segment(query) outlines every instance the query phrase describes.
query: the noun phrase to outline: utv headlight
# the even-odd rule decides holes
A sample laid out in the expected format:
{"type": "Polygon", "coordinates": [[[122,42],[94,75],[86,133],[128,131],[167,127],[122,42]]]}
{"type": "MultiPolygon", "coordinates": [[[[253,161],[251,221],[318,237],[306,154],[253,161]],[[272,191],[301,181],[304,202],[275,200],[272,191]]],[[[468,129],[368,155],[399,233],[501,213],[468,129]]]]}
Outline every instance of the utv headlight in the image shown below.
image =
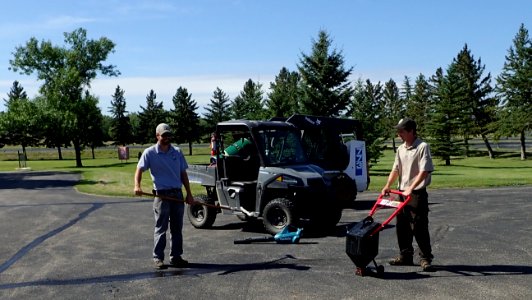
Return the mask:
{"type": "Polygon", "coordinates": [[[302,185],[302,181],[294,177],[285,175],[281,175],[276,178],[277,183],[278,182],[281,182],[286,184],[289,185],[302,185]]]}

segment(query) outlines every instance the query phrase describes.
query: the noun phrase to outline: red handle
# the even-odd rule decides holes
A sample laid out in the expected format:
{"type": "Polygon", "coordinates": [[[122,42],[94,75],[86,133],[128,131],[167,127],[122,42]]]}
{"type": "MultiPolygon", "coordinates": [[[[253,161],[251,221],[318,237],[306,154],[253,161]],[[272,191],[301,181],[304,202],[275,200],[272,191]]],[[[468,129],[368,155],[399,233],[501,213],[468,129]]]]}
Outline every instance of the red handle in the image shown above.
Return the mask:
{"type": "MultiPolygon", "coordinates": [[[[398,195],[404,197],[403,201],[397,204],[397,207],[388,205],[388,207],[394,207],[396,208],[394,212],[377,228],[370,234],[372,235],[383,229],[402,209],[411,199],[411,195],[405,196],[402,191],[396,190],[390,190],[389,193],[398,195]]],[[[384,206],[386,205],[381,205],[381,201],[385,195],[384,194],[380,194],[375,204],[369,214],[370,218],[375,212],[379,206],[384,206]]]]}

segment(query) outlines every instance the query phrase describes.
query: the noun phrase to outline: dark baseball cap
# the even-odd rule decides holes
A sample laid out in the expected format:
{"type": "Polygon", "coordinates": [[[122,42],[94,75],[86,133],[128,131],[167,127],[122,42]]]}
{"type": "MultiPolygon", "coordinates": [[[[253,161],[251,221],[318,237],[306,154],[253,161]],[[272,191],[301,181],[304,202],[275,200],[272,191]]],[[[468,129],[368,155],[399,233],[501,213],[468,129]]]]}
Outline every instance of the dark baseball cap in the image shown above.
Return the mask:
{"type": "Polygon", "coordinates": [[[398,124],[393,127],[396,129],[403,129],[409,131],[415,129],[416,129],[416,122],[413,120],[407,117],[400,119],[398,123],[398,124]]]}

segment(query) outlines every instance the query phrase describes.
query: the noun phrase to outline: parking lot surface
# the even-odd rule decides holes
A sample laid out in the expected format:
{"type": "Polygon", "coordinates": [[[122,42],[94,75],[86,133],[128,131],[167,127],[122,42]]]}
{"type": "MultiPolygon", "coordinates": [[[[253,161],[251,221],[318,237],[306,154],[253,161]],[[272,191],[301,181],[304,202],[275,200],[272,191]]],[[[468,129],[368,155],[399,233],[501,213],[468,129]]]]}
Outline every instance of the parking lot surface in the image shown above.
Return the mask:
{"type": "MultiPolygon", "coordinates": [[[[154,270],[151,260],[153,221],[151,199],[101,197],[77,193],[72,187],[80,178],[74,173],[30,172],[0,173],[0,299],[107,299],[111,298],[134,299],[401,299],[532,299],[532,246],[531,203],[532,187],[520,187],[468,190],[429,190],[430,214],[430,227],[434,256],[435,272],[422,272],[419,266],[390,266],[385,263],[397,253],[394,227],[380,232],[378,263],[385,266],[383,276],[356,276],[354,264],[346,254],[346,228],[366,216],[378,196],[374,193],[361,193],[351,209],[346,209],[336,229],[323,233],[307,230],[298,244],[259,243],[235,245],[233,240],[266,235],[258,223],[243,223],[234,216],[218,215],[213,230],[194,229],[185,217],[184,236],[184,258],[192,262],[188,268],[170,268],[160,271],[154,270]]],[[[376,222],[389,216],[390,210],[380,210],[375,216],[376,222]]]]}

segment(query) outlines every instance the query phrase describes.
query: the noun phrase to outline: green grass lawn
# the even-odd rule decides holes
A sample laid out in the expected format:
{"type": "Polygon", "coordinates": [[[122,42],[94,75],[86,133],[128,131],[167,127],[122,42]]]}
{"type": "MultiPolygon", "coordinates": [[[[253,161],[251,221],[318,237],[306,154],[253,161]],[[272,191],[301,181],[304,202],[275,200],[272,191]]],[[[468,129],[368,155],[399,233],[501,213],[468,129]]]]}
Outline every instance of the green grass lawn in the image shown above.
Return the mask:
{"type": "MultiPolygon", "coordinates": [[[[73,156],[70,152],[64,151],[64,160],[57,160],[57,152],[29,152],[27,166],[33,171],[68,171],[81,173],[82,179],[76,186],[77,191],[90,194],[114,196],[133,196],[133,178],[137,161],[137,153],[140,149],[129,150],[134,157],[126,162],[118,160],[116,150],[98,150],[94,160],[89,150],[83,153],[83,168],[76,168],[73,156]]],[[[521,161],[516,153],[502,155],[495,159],[490,159],[486,156],[470,157],[466,158],[462,157],[453,158],[450,166],[445,166],[442,161],[434,158],[435,168],[431,185],[431,189],[456,188],[471,188],[532,185],[532,160],[521,161]]],[[[387,150],[377,164],[372,165],[370,171],[371,183],[368,191],[378,192],[384,185],[393,162],[394,155],[391,150],[387,150]]],[[[16,171],[19,165],[15,154],[0,153],[0,171],[16,171]]],[[[186,155],[188,164],[201,163],[209,163],[208,147],[194,147],[194,155],[186,155]]],[[[143,190],[149,192],[152,188],[152,183],[148,172],[145,172],[143,178],[143,190]]],[[[193,194],[205,193],[204,189],[199,185],[193,184],[193,194]]],[[[183,151],[188,153],[188,148],[182,147],[183,151]]]]}

